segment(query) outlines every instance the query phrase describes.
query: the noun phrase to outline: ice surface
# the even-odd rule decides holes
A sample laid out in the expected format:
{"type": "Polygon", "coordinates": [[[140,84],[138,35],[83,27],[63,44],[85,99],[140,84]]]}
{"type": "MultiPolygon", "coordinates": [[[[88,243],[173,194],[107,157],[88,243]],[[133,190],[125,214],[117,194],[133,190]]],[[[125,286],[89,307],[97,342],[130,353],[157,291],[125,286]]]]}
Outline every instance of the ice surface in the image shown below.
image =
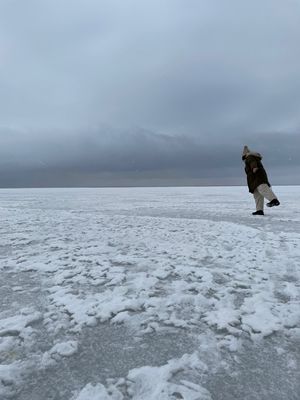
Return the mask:
{"type": "Polygon", "coordinates": [[[13,398],[17,400],[100,399],[135,400],[196,399],[298,400],[300,396],[300,213],[298,206],[300,187],[275,187],[282,205],[275,209],[266,210],[266,217],[253,217],[251,213],[254,202],[245,187],[229,188],[142,188],[120,189],[46,189],[0,190],[1,241],[0,246],[0,399],[13,398]]]}

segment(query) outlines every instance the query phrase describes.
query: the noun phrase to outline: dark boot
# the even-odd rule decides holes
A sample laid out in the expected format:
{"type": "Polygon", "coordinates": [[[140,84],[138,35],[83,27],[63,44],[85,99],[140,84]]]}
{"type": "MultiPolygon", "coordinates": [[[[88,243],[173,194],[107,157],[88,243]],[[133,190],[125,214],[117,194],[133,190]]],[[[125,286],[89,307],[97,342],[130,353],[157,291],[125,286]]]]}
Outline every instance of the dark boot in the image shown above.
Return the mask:
{"type": "Polygon", "coordinates": [[[263,210],[259,210],[257,211],[252,213],[252,215],[264,215],[264,211],[263,210]]]}
{"type": "Polygon", "coordinates": [[[265,205],[267,205],[269,207],[279,206],[280,205],[280,201],[279,203],[278,199],[274,198],[276,199],[274,199],[265,205]]]}

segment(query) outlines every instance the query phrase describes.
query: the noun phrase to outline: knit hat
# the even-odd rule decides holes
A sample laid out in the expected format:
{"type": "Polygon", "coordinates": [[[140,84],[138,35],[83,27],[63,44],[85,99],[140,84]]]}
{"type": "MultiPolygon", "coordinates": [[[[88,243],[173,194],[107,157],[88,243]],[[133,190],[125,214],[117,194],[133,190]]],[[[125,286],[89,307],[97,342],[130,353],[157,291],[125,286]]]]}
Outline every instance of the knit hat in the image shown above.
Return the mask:
{"type": "Polygon", "coordinates": [[[242,155],[242,159],[245,159],[250,152],[249,148],[247,148],[249,147],[245,145],[243,149],[242,155]]]}

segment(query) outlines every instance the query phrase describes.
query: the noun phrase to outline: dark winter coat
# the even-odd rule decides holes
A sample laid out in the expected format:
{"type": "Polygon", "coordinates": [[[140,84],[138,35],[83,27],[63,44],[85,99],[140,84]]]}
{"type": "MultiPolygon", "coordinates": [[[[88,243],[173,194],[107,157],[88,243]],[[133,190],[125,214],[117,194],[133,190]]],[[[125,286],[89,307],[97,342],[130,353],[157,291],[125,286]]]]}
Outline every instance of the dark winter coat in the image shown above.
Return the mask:
{"type": "Polygon", "coordinates": [[[262,184],[266,184],[269,186],[271,186],[268,180],[267,174],[265,170],[261,161],[262,157],[259,153],[250,153],[245,157],[243,157],[245,162],[245,171],[247,175],[247,181],[250,194],[251,193],[253,193],[258,186],[262,184]],[[253,172],[254,167],[259,169],[255,172],[253,172]]]}

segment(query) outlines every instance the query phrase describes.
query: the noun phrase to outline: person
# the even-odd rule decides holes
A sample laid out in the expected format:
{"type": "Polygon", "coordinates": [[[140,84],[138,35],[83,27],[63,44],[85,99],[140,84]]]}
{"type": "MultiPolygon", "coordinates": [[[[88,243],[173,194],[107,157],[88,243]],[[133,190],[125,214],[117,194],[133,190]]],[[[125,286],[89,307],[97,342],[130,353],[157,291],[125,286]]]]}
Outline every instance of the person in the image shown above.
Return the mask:
{"type": "Polygon", "coordinates": [[[272,191],[270,183],[269,183],[267,174],[261,161],[262,159],[261,154],[249,150],[248,146],[244,146],[242,154],[242,159],[245,163],[245,171],[247,176],[247,180],[249,192],[253,194],[255,200],[256,206],[256,211],[251,214],[254,215],[264,215],[264,197],[269,201],[267,204],[268,207],[279,206],[280,202],[274,192],[272,191]]]}

